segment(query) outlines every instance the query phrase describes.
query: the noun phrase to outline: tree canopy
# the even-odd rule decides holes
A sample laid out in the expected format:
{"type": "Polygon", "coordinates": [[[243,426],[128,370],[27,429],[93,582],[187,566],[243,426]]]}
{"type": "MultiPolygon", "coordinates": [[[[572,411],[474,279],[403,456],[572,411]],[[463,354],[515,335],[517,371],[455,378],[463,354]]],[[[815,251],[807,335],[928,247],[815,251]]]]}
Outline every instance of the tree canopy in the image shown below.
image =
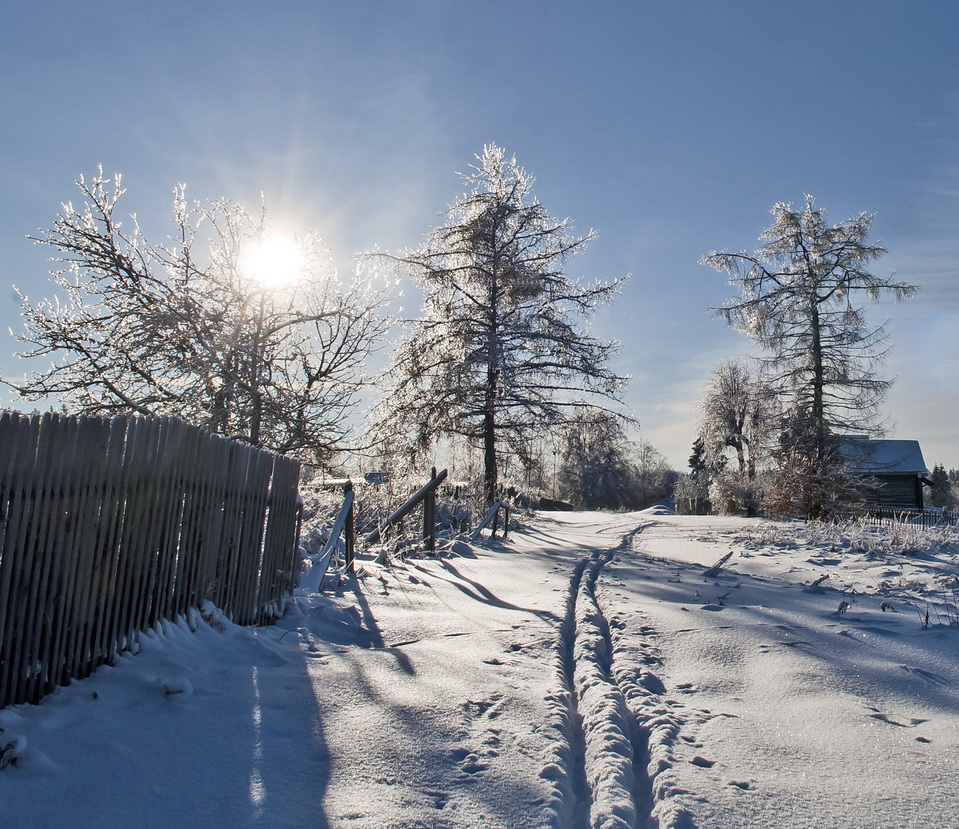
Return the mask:
{"type": "Polygon", "coordinates": [[[831,433],[868,429],[874,426],[878,409],[891,382],[878,376],[877,369],[887,350],[884,326],[870,327],[859,298],[877,301],[886,293],[898,300],[914,295],[916,286],[872,274],[865,268],[887,251],[880,244],[868,242],[873,216],[865,212],[834,225],[827,224],[826,211],[815,206],[813,197],[807,196],[802,210],[780,202],[771,209],[775,221],[759,238],[766,243],[753,254],[714,252],[703,258],[702,263],[729,274],[731,285],[739,289],[741,297],[730,300],[717,311],[732,326],[754,339],[770,355],[766,360],[773,388],[787,398],[787,407],[809,420],[820,442],[831,433]]]}
{"type": "Polygon", "coordinates": [[[888,348],[884,326],[870,327],[861,299],[876,301],[887,294],[898,300],[913,296],[917,286],[869,273],[868,266],[886,252],[880,244],[868,241],[873,215],[864,213],[831,226],[824,212],[808,195],[801,210],[780,202],[772,208],[774,223],[759,237],[764,244],[754,253],[712,252],[700,261],[729,275],[730,282],[741,294],[716,311],[732,326],[751,337],[767,354],[764,360],[769,388],[781,397],[787,417],[780,442],[781,479],[789,479],[788,502],[800,505],[809,517],[826,517],[837,492],[856,489],[842,478],[836,435],[877,430],[880,405],[891,383],[877,374],[888,348]]]}
{"type": "Polygon", "coordinates": [[[573,236],[571,220],[553,218],[531,194],[533,179],[499,147],[488,144],[471,172],[462,176],[469,190],[448,209],[444,223],[429,233],[421,247],[396,255],[372,254],[377,261],[387,261],[406,270],[425,294],[421,318],[407,322],[407,335],[397,348],[390,372],[393,385],[380,412],[380,422],[389,432],[406,434],[412,446],[425,450],[442,437],[459,437],[482,449],[484,460],[484,490],[487,501],[494,499],[498,484],[498,454],[505,448],[526,462],[531,433],[563,422],[568,412],[587,405],[583,396],[617,402],[625,380],[607,365],[618,345],[592,337],[585,323],[594,310],[617,292],[620,281],[583,285],[563,272],[566,261],[584,248],[594,235],[573,236]]]}
{"type": "Polygon", "coordinates": [[[91,180],[77,181],[84,203],[79,207],[66,203],[53,226],[34,239],[56,251],[53,280],[61,295],[35,304],[21,294],[25,329],[19,338],[31,348],[21,356],[53,358],[53,364],[19,382],[5,381],[28,399],[56,398],[80,412],[102,414],[118,412],[179,416],[219,433],[320,462],[343,444],[348,431],[345,419],[365,381],[364,361],[386,329],[386,320],[379,313],[383,295],[366,280],[343,280],[328,267],[320,240],[314,233],[285,243],[289,281],[283,284],[269,280],[280,266],[280,250],[264,213],[258,216],[231,202],[188,203],[182,185],[174,194],[174,233],[162,246],[146,240],[134,215],[123,220],[116,208],[124,192],[119,175],[109,178],[101,172],[91,180]]]}

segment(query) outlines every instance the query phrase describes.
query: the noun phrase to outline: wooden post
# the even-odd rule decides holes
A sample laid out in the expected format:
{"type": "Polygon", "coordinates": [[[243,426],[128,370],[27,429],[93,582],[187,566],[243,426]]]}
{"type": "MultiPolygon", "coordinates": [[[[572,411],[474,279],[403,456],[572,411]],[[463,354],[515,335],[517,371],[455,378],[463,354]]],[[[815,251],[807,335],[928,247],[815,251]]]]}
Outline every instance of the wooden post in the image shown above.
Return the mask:
{"type": "MultiPolygon", "coordinates": [[[[423,538],[426,550],[431,553],[435,552],[436,545],[435,528],[435,514],[436,492],[435,487],[429,489],[425,494],[424,499],[423,522],[423,538]]],[[[434,466],[431,471],[431,480],[435,480],[437,475],[436,469],[434,466]]]]}
{"type": "MultiPolygon", "coordinates": [[[[350,499],[350,503],[344,526],[345,565],[350,573],[355,573],[354,555],[355,545],[355,500],[350,499]]],[[[344,486],[344,495],[348,498],[353,492],[354,488],[351,480],[348,480],[344,486]]]]}

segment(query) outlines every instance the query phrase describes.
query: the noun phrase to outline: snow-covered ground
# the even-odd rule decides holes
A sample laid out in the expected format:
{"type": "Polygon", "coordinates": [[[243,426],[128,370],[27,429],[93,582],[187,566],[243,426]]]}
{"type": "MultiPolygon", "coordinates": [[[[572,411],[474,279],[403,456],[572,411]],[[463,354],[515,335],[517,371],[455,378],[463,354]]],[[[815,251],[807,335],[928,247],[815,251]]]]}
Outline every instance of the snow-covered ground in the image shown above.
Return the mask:
{"type": "Polygon", "coordinates": [[[0,712],[0,827],[429,827],[700,827],[959,827],[959,683],[956,536],[922,541],[901,536],[878,542],[862,530],[845,538],[797,525],[728,518],[678,517],[656,509],[636,514],[567,513],[524,516],[509,540],[472,548],[460,541],[448,554],[381,566],[364,561],[357,578],[328,595],[302,594],[277,626],[242,630],[208,613],[143,636],[141,650],[33,706],[13,706],[0,712]],[[728,552],[733,554],[715,576],[706,571],[728,552]]]}

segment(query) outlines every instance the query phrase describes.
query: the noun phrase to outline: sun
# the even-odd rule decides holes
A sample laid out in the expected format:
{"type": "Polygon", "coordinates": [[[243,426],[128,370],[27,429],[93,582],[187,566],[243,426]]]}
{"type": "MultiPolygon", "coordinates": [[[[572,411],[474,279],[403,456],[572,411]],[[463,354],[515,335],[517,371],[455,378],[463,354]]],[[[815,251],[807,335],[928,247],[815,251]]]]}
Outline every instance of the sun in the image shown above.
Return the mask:
{"type": "Polygon", "coordinates": [[[242,274],[265,288],[276,289],[294,284],[301,278],[306,262],[306,258],[301,244],[293,236],[271,235],[252,242],[241,254],[239,264],[242,274]]]}

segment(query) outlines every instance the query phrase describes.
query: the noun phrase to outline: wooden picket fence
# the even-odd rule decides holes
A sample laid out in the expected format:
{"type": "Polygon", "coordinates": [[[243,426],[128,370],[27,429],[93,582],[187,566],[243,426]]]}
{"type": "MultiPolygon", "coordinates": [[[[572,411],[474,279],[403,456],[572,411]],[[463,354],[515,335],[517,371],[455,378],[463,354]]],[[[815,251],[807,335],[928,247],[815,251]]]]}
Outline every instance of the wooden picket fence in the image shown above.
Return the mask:
{"type": "Polygon", "coordinates": [[[912,524],[926,529],[938,527],[959,527],[959,514],[955,510],[937,509],[925,509],[921,510],[890,507],[870,507],[868,513],[872,522],[881,525],[912,524]]]}
{"type": "Polygon", "coordinates": [[[58,686],[83,677],[135,644],[139,634],[163,619],[188,618],[209,601],[237,624],[259,624],[276,616],[295,587],[299,522],[299,462],[201,430],[175,418],[30,416],[9,412],[0,416],[0,707],[21,702],[35,702],[58,686]]]}

